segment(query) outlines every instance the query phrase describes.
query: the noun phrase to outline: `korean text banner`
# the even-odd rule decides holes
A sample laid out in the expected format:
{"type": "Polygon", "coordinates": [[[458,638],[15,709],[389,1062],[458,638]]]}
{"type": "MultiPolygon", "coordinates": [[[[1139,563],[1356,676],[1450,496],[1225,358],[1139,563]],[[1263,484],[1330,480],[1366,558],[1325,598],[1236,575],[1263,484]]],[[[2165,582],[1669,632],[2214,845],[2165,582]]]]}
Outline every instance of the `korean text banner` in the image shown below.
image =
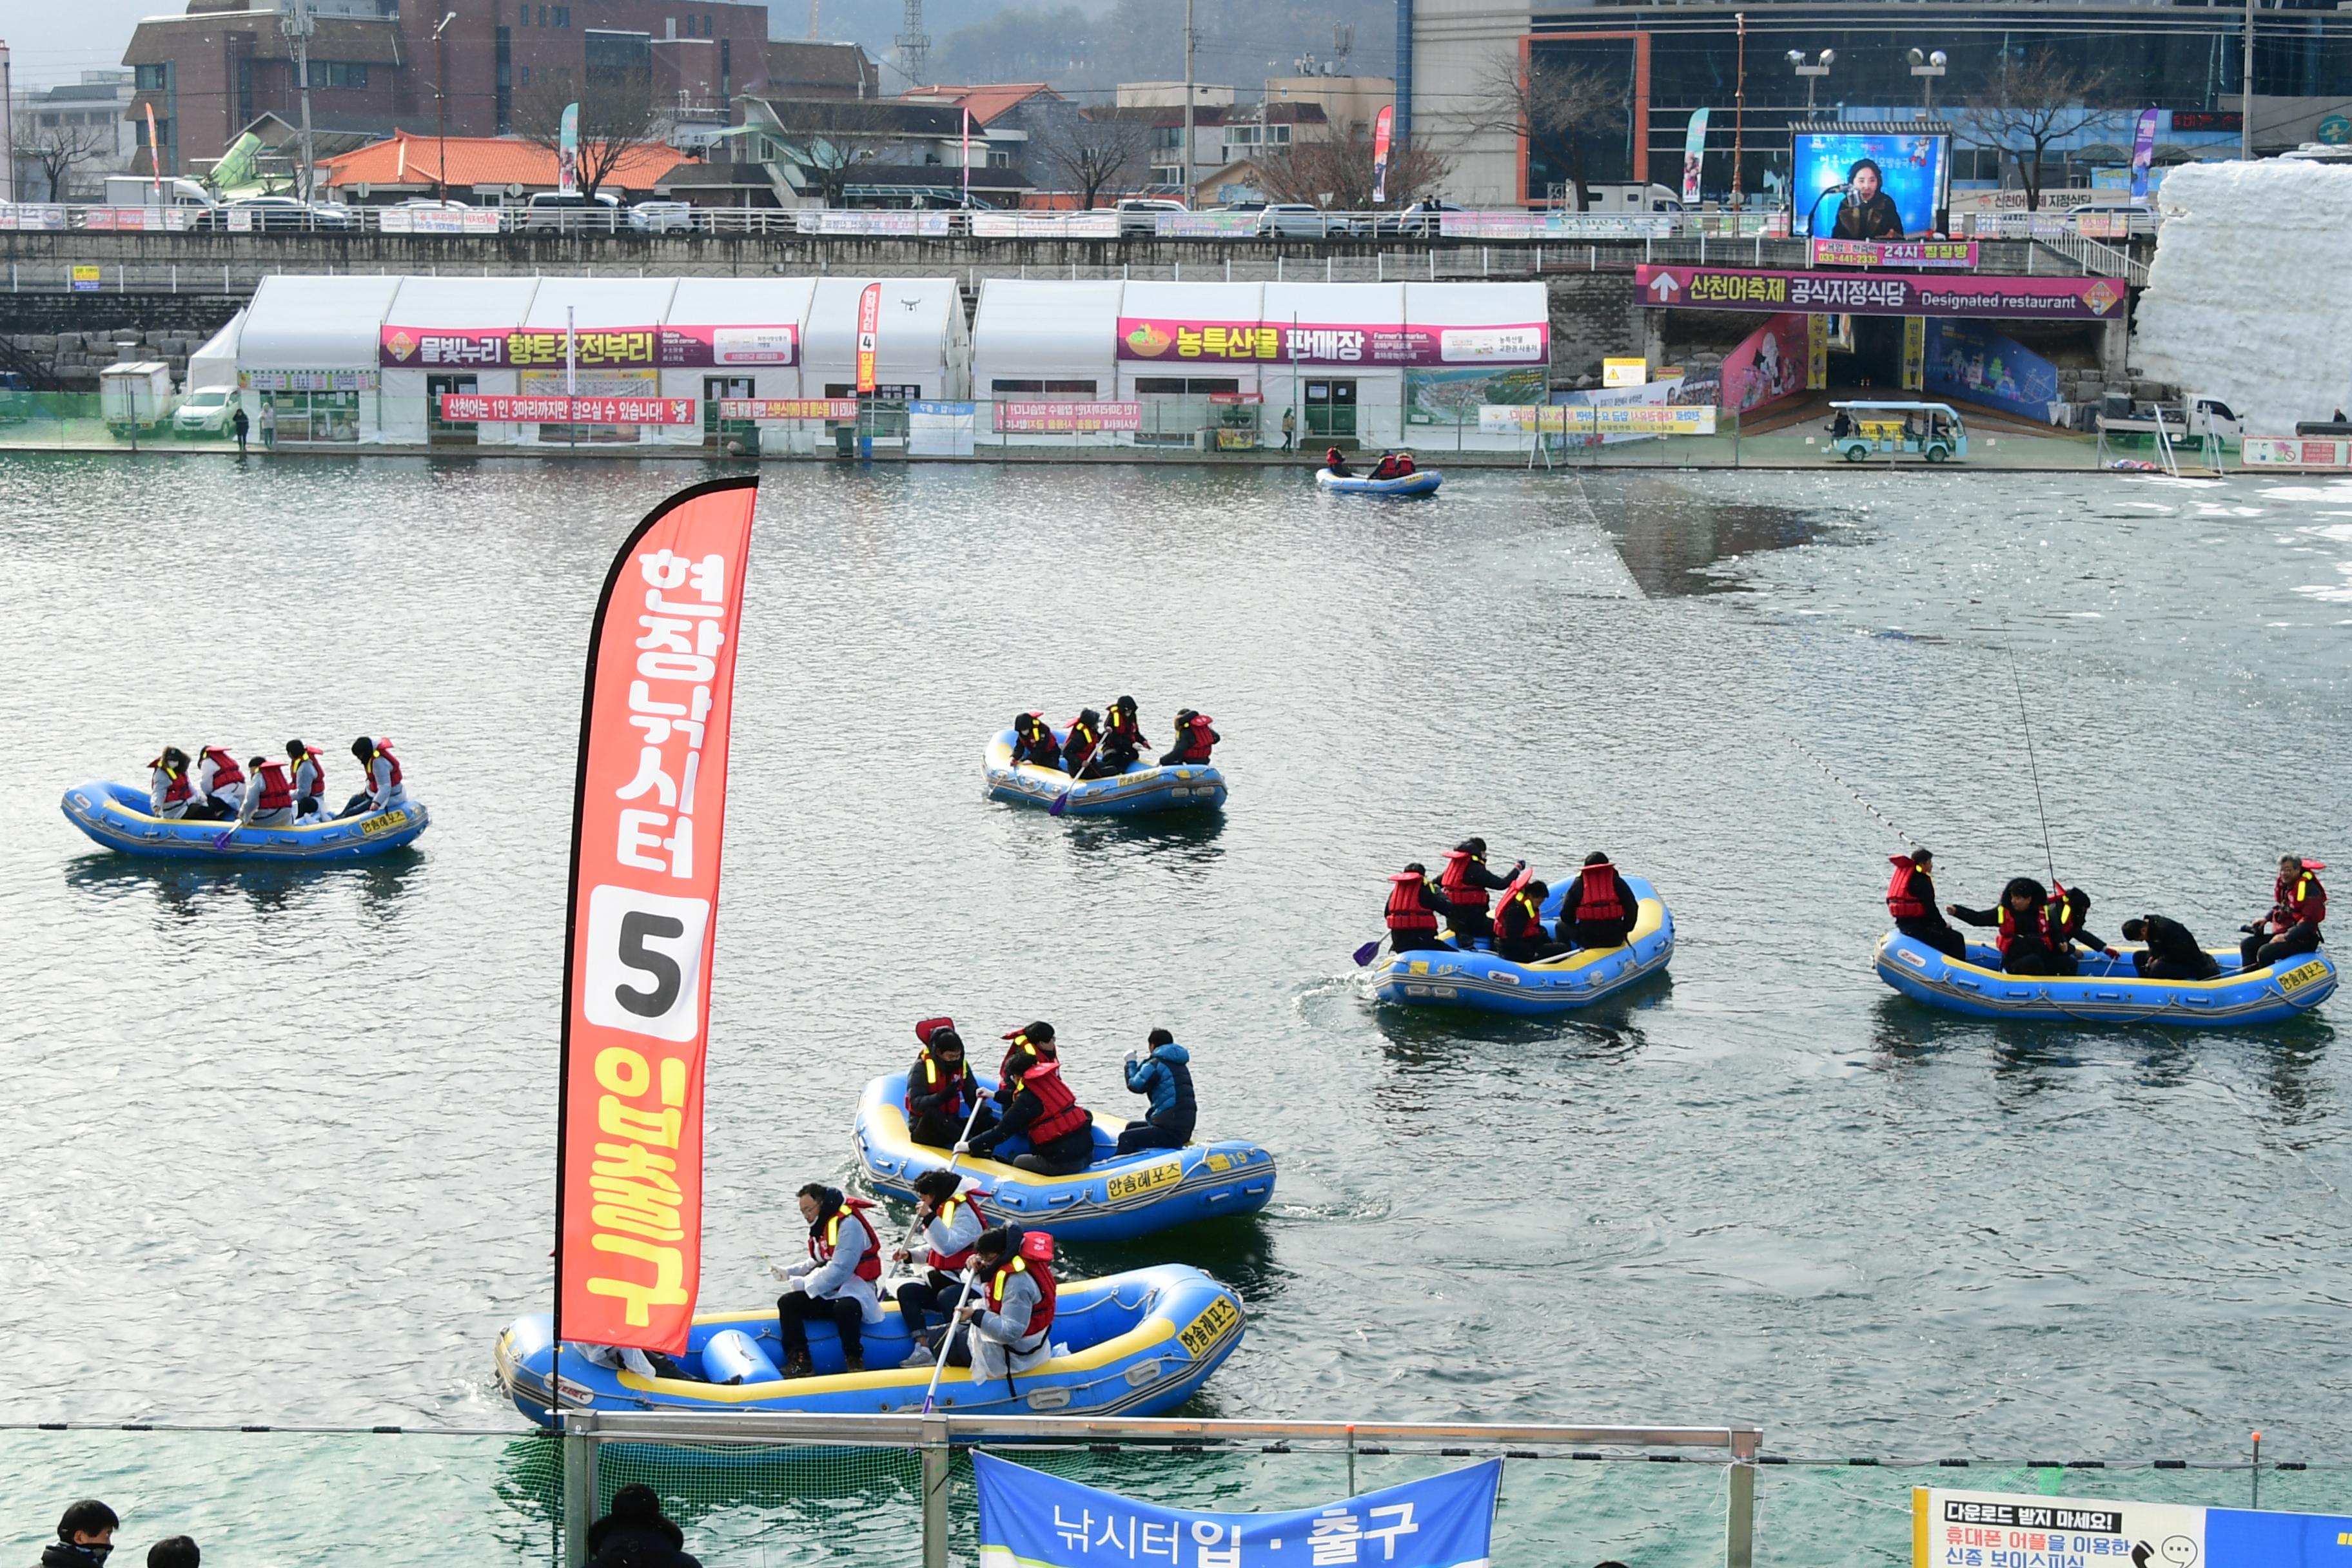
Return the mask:
{"type": "Polygon", "coordinates": [[[2344,1542],[2352,1534],[2352,1518],[2276,1511],[2253,1511],[2189,1505],[1914,1489],[1913,1497],[1913,1568],[1977,1568],[1998,1563],[2042,1563],[2053,1568],[2130,1563],[2159,1568],[2281,1568],[2287,1564],[2321,1564],[2352,1558],[2344,1542]]]}
{"type": "Polygon", "coordinates": [[[2115,279],[1798,272],[1641,264],[1635,269],[1637,304],[1649,309],[1685,309],[1864,315],[1927,315],[2032,320],[2107,319],[2122,310],[2126,283],[2115,279]]]}
{"type": "Polygon", "coordinates": [[[727,779],[732,682],[757,481],[741,478],[690,487],[656,508],[630,535],[609,573],[592,636],[578,772],[566,963],[559,1147],[557,1334],[561,1340],[682,1352],[698,1287],[704,1066],[727,779]]]}
{"type": "Polygon", "coordinates": [[[1265,1513],[1206,1513],[1164,1508],[1065,1480],[976,1450],[973,1457],[979,1496],[979,1568],[1106,1568],[1109,1564],[1198,1568],[1486,1568],[1501,1470],[1499,1459],[1313,1509],[1265,1513]]]}
{"type": "Polygon", "coordinates": [[[1118,358],[1130,362],[1393,366],[1495,363],[1548,363],[1549,323],[1542,321],[1487,326],[1381,325],[1257,321],[1220,321],[1122,316],[1118,323],[1118,358]]]}
{"type": "MultiPolygon", "coordinates": [[[[797,359],[799,327],[793,323],[739,325],[628,326],[577,330],[569,336],[574,362],[582,368],[630,367],[682,368],[793,364],[797,359]]],[[[481,369],[553,367],[566,364],[567,333],[560,328],[438,329],[393,324],[380,327],[379,364],[382,368],[481,369]]]]}

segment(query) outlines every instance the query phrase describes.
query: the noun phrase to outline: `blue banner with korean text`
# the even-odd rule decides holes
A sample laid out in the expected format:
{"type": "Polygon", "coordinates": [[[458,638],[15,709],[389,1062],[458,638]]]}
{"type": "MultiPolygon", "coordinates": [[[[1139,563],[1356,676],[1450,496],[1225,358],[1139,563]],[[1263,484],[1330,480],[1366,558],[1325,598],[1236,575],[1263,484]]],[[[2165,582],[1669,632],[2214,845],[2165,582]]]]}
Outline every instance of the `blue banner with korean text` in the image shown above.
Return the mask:
{"type": "Polygon", "coordinates": [[[973,1454],[980,1508],[980,1568],[1486,1568],[1501,1470],[1500,1459],[1314,1508],[1271,1513],[1210,1513],[1165,1508],[1066,1480],[977,1451],[973,1454]]]}

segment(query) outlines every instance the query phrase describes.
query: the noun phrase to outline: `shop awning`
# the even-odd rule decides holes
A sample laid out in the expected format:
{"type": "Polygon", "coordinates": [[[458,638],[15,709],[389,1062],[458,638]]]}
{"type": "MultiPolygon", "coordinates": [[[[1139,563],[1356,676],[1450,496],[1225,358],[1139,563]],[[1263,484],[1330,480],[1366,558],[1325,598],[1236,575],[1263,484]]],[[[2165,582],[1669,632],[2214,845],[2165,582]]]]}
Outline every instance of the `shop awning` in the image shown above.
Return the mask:
{"type": "Polygon", "coordinates": [[[238,363],[244,369],[289,370],[372,369],[377,364],[379,328],[403,280],[396,277],[271,274],[261,279],[237,342],[238,363]]]}

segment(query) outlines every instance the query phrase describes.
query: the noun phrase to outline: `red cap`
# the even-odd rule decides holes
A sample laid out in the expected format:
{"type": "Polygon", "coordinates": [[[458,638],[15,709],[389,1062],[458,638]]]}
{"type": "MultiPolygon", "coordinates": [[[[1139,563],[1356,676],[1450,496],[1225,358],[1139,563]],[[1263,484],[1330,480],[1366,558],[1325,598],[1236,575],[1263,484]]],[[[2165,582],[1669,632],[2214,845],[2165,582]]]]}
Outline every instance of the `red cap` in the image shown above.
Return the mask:
{"type": "Polygon", "coordinates": [[[1018,1250],[1023,1258],[1040,1262],[1051,1262],[1055,1255],[1053,1237],[1047,1232],[1034,1229],[1024,1231],[1018,1250]]]}
{"type": "Polygon", "coordinates": [[[954,1029],[951,1017],[940,1016],[919,1021],[914,1026],[914,1031],[919,1042],[926,1047],[929,1045],[933,1035],[942,1029],[954,1029]]]}

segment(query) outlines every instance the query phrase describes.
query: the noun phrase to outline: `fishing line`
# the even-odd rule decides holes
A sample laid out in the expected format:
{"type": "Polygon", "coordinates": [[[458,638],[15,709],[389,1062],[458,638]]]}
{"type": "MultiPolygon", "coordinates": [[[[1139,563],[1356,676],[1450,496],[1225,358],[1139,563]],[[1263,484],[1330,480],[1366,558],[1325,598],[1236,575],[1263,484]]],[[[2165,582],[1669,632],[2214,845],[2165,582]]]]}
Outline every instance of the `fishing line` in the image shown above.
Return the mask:
{"type": "Polygon", "coordinates": [[[1907,846],[1916,849],[1918,842],[1906,832],[1833,771],[1823,760],[1792,733],[1782,731],[1783,735],[1825,775],[1845,791],[1865,812],[1890,829],[1907,846]]]}
{"type": "Polygon", "coordinates": [[[2028,717],[2017,663],[2012,647],[2004,641],[2003,646],[2012,668],[2012,675],[2021,717],[2021,726],[2025,738],[2045,854],[2045,863],[2053,889],[2059,884],[2054,870],[2054,858],[2052,854],[2047,823],[2028,717]]]}

